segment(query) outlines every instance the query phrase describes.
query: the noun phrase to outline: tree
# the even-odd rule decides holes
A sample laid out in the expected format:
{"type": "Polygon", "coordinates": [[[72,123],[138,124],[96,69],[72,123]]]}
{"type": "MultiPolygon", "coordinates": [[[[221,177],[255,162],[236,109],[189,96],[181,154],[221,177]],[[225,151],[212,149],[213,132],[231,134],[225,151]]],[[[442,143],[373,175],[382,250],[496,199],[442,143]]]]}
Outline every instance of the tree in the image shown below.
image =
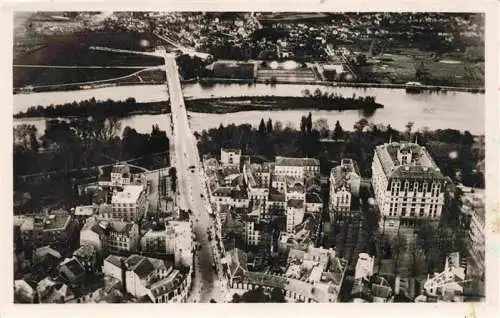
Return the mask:
{"type": "Polygon", "coordinates": [[[239,303],[241,298],[241,296],[239,294],[235,293],[234,293],[232,297],[232,301],[230,302],[235,303],[239,303]]]}
{"type": "Polygon", "coordinates": [[[424,253],[425,257],[427,263],[429,252],[436,242],[436,233],[434,228],[430,223],[426,222],[420,226],[420,227],[418,231],[417,238],[417,245],[421,248],[424,253]]]}
{"type": "Polygon", "coordinates": [[[283,124],[279,121],[275,121],[273,130],[276,132],[281,132],[283,128],[283,124]]]}
{"type": "Polygon", "coordinates": [[[335,126],[333,134],[334,139],[338,140],[343,138],[344,134],[344,132],[338,120],[337,119],[335,126]]]}
{"type": "Polygon", "coordinates": [[[270,134],[273,132],[273,126],[271,118],[269,118],[267,122],[266,129],[267,133],[270,134]]]}
{"type": "Polygon", "coordinates": [[[306,129],[308,134],[310,134],[312,129],[312,116],[311,112],[309,112],[306,122],[306,129]]]}
{"type": "Polygon", "coordinates": [[[264,121],[264,119],[261,119],[258,130],[260,136],[265,136],[266,134],[266,125],[264,121]]]}
{"type": "Polygon", "coordinates": [[[286,302],[283,291],[277,288],[273,288],[270,295],[270,302],[279,303],[286,303],[286,302]]]}
{"type": "Polygon", "coordinates": [[[320,132],[320,136],[323,138],[329,137],[328,136],[329,129],[328,120],[324,118],[320,118],[313,123],[313,129],[314,129],[320,132]]]}

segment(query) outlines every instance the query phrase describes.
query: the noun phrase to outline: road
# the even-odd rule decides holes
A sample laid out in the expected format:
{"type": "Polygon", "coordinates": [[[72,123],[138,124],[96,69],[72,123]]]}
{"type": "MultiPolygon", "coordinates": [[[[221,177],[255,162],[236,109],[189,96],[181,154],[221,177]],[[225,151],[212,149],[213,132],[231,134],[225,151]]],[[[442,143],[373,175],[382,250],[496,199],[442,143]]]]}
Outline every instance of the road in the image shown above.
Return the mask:
{"type": "Polygon", "coordinates": [[[227,297],[226,285],[220,274],[220,266],[213,268],[213,264],[220,264],[220,256],[214,252],[214,219],[210,216],[211,210],[207,197],[207,191],[203,176],[203,168],[201,164],[195,138],[190,129],[177,67],[174,54],[168,54],[163,51],[165,59],[165,65],[168,90],[172,112],[174,152],[172,160],[177,168],[179,198],[177,202],[180,209],[192,210],[193,229],[197,242],[200,246],[195,258],[195,276],[188,302],[208,302],[212,299],[218,302],[224,302],[227,297]],[[212,239],[210,240],[208,232],[210,228],[212,239]]]}

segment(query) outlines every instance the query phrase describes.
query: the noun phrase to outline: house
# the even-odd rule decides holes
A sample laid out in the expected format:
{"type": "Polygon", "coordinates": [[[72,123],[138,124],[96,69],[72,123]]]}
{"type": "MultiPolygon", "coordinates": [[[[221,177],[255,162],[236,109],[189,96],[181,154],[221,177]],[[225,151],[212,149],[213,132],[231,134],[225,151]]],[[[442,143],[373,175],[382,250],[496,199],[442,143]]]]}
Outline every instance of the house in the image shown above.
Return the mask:
{"type": "Polygon", "coordinates": [[[126,164],[117,164],[112,167],[111,176],[111,184],[115,186],[123,186],[129,184],[130,184],[131,178],[131,174],[130,167],[126,164]]]}
{"type": "Polygon", "coordinates": [[[125,258],[117,255],[109,254],[105,259],[103,263],[102,270],[103,274],[118,280],[118,281],[123,282],[124,274],[124,262],[125,258]]]}
{"type": "Polygon", "coordinates": [[[98,260],[98,253],[96,247],[93,245],[83,245],[78,248],[73,254],[73,256],[77,258],[77,259],[84,267],[87,272],[94,272],[98,270],[96,267],[98,260]]]}
{"type": "Polygon", "coordinates": [[[42,272],[49,274],[52,270],[56,269],[62,258],[61,254],[56,250],[48,246],[44,246],[35,250],[33,257],[33,265],[37,267],[39,266],[42,272]]]}
{"type": "Polygon", "coordinates": [[[138,298],[147,296],[148,292],[148,284],[154,280],[160,280],[163,278],[168,276],[173,269],[172,264],[168,263],[160,259],[150,258],[138,255],[131,255],[124,261],[126,273],[125,271],[126,286],[127,292],[138,298]]]}
{"type": "Polygon", "coordinates": [[[111,252],[116,252],[120,251],[125,252],[132,252],[136,251],[139,245],[139,232],[138,225],[130,222],[124,222],[93,217],[87,220],[80,233],[80,246],[93,245],[98,252],[105,249],[111,252]]]}
{"type": "Polygon", "coordinates": [[[73,286],[77,286],[85,282],[86,272],[84,267],[76,257],[68,258],[63,261],[63,262],[59,264],[59,269],[58,267],[59,274],[69,285],[73,286]]]}
{"type": "Polygon", "coordinates": [[[24,279],[14,280],[14,303],[34,303],[37,298],[36,287],[36,283],[33,283],[24,279]]]}

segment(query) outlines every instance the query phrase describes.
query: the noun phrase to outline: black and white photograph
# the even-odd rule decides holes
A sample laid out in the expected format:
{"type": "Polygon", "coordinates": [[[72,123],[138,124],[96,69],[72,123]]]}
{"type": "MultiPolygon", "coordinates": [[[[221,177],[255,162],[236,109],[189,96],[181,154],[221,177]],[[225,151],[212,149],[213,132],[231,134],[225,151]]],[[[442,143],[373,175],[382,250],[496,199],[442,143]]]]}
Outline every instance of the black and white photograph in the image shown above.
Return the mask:
{"type": "Polygon", "coordinates": [[[192,11],[157,10],[69,11],[21,10],[13,12],[12,73],[12,140],[12,180],[12,224],[12,240],[5,243],[13,252],[13,272],[6,275],[13,285],[11,293],[14,304],[317,303],[480,303],[488,300],[486,268],[486,187],[496,175],[486,173],[486,152],[487,111],[486,75],[491,67],[485,59],[486,13],[478,12],[424,11],[317,11],[227,10],[199,11],[193,6],[192,11]]]}

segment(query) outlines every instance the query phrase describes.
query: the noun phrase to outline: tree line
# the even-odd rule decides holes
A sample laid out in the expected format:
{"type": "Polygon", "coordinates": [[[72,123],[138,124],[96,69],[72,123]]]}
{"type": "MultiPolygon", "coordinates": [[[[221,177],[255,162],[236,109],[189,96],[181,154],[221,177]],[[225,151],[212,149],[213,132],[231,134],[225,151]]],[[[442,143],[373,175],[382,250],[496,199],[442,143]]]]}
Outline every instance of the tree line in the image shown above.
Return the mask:
{"type": "Polygon", "coordinates": [[[453,129],[440,129],[433,131],[426,129],[412,133],[413,123],[409,123],[404,131],[398,131],[389,125],[385,127],[371,124],[365,119],[357,121],[350,131],[345,130],[337,120],[332,130],[324,117],[314,121],[310,112],[307,116],[303,116],[297,126],[290,122],[285,126],[280,122],[262,118],[257,128],[249,124],[236,125],[232,124],[195,133],[198,140],[198,146],[201,154],[219,155],[221,147],[241,148],[244,155],[260,156],[272,161],[276,155],[295,157],[314,157],[320,160],[322,171],[328,173],[330,168],[339,162],[341,158],[351,158],[357,161],[362,177],[371,177],[371,166],[375,147],[390,141],[417,141],[420,145],[425,147],[443,173],[456,181],[468,186],[484,187],[484,174],[477,167],[480,162],[484,161],[484,146],[478,146],[470,132],[463,132],[453,129]],[[331,142],[323,142],[325,138],[331,142]]]}
{"type": "Polygon", "coordinates": [[[67,103],[58,105],[50,105],[45,107],[40,105],[29,107],[27,111],[16,113],[13,118],[38,117],[54,118],[59,117],[69,117],[88,116],[88,114],[93,114],[94,116],[105,117],[111,116],[120,117],[125,117],[134,112],[142,111],[146,112],[170,112],[170,107],[167,102],[153,102],[143,103],[137,102],[132,96],[123,101],[114,101],[110,99],[104,101],[100,101],[92,97],[91,99],[78,102],[67,103]]]}

